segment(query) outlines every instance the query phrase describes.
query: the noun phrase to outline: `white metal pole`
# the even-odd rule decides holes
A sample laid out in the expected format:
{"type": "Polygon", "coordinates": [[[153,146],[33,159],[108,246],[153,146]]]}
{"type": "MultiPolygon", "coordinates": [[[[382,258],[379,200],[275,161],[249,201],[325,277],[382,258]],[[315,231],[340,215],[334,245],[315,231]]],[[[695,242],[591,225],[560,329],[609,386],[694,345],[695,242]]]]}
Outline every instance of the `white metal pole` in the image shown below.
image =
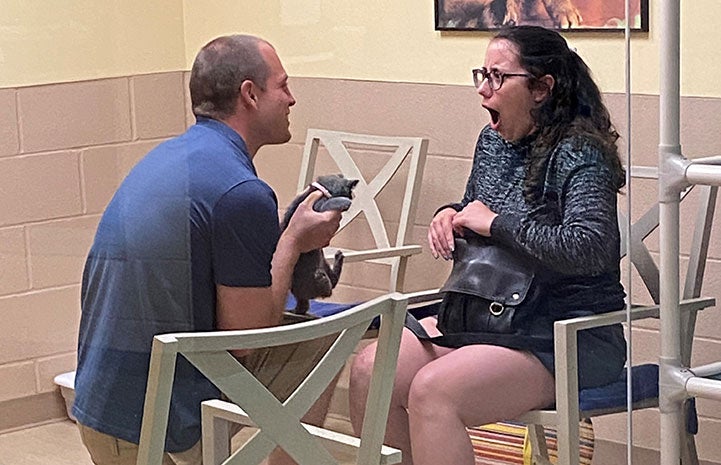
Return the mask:
{"type": "Polygon", "coordinates": [[[660,235],[660,297],[661,347],[659,388],[661,452],[660,465],[678,465],[681,456],[682,406],[683,397],[680,393],[675,374],[680,366],[681,352],[679,298],[679,218],[680,186],[683,181],[683,172],[678,168],[681,157],[680,136],[680,9],[679,0],[666,0],[661,2],[660,30],[660,124],[659,165],[660,235]]]}
{"type": "Polygon", "coordinates": [[[626,233],[627,255],[627,273],[626,290],[627,294],[626,311],[627,339],[627,381],[626,390],[627,400],[626,407],[627,411],[626,424],[627,428],[626,461],[627,465],[633,465],[633,438],[634,434],[633,423],[633,362],[633,325],[631,316],[633,289],[633,264],[631,259],[633,255],[631,235],[632,213],[632,196],[633,190],[631,184],[632,148],[632,140],[631,59],[630,0],[625,0],[625,10],[624,14],[625,20],[624,36],[625,40],[625,92],[626,114],[626,178],[627,194],[626,198],[627,204],[626,233]]]}

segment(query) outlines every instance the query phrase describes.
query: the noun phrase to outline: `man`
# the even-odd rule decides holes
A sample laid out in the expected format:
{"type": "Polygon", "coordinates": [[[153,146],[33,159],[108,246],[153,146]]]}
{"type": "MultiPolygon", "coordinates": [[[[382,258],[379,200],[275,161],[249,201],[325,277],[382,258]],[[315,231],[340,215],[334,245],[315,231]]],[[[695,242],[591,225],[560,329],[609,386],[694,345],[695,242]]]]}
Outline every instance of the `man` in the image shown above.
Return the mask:
{"type": "MultiPolygon", "coordinates": [[[[159,333],[254,328],[280,323],[295,263],[301,253],[327,245],[339,225],[340,212],[315,213],[310,206],[322,195],[315,192],[300,206],[286,230],[280,234],[276,196],[270,187],[257,177],[252,158],[262,145],[286,143],[290,138],[288,115],[295,101],[287,85],[288,76],[271,44],[253,36],[237,35],[216,38],[201,49],[191,70],[190,87],[192,106],[198,122],[184,134],[158,146],[137,164],[120,186],[101,219],[84,271],[81,296],[82,316],[80,328],[74,414],[78,420],[82,438],[96,465],[136,463],[152,337],[159,333]]],[[[217,389],[181,357],[176,368],[164,464],[200,464],[200,401],[219,396],[217,389]]]]}

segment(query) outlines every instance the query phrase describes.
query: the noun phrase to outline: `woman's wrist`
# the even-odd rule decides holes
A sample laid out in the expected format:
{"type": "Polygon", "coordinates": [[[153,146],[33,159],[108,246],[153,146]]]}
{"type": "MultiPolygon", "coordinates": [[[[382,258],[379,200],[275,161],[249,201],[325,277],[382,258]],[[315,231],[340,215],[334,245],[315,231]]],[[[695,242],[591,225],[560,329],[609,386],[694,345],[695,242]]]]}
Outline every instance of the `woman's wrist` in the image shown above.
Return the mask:
{"type": "Polygon", "coordinates": [[[459,212],[463,209],[463,205],[460,203],[450,203],[440,207],[434,212],[433,216],[435,216],[443,210],[450,208],[457,212],[459,212]]]}

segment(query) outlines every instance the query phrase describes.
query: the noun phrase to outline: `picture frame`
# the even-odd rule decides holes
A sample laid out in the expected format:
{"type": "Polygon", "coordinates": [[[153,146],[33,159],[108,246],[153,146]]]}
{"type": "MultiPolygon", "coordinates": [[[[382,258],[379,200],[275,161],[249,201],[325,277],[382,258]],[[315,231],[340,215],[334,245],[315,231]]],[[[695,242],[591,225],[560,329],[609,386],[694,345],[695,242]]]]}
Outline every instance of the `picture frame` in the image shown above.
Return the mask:
{"type": "MultiPolygon", "coordinates": [[[[508,24],[525,24],[541,26],[565,32],[582,32],[623,31],[625,27],[625,0],[435,0],[435,29],[439,31],[490,31],[497,30],[508,24]]],[[[631,30],[649,32],[649,0],[631,0],[630,8],[631,30]]]]}

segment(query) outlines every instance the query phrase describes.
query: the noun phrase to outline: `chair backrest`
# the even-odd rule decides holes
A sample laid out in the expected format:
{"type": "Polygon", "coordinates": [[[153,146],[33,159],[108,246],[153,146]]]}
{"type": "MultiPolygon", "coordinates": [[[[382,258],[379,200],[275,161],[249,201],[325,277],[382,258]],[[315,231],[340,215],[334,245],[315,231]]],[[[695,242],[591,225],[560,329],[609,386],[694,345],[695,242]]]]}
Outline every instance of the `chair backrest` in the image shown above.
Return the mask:
{"type": "MultiPolygon", "coordinates": [[[[682,294],[682,299],[691,299],[700,297],[703,282],[718,189],[718,186],[690,186],[681,194],[682,206],[693,200],[697,202],[694,222],[688,250],[688,257],[682,294]],[[695,196],[690,195],[692,191],[697,192],[695,196]]],[[[645,240],[659,227],[659,206],[656,201],[641,217],[632,224],[630,235],[626,233],[628,227],[626,214],[619,212],[619,225],[621,232],[621,256],[626,256],[628,252],[627,236],[630,236],[631,247],[631,261],[649,295],[656,305],[660,300],[659,269],[645,240]]],[[[683,314],[682,325],[685,329],[682,338],[682,348],[684,363],[689,364],[690,360],[695,322],[697,311],[691,310],[683,314]]],[[[637,180],[648,179],[658,182],[658,172],[655,167],[631,166],[631,177],[637,180]]]]}
{"type": "MultiPolygon", "coordinates": [[[[578,392],[576,333],[582,330],[626,321],[625,310],[558,321],[554,325],[556,368],[556,410],[532,411],[522,416],[523,421],[533,425],[532,445],[543,458],[544,442],[541,424],[557,424],[559,463],[578,463],[579,432],[578,427],[579,418],[588,418],[625,411],[626,407],[626,371],[622,374],[616,382],[603,386],[578,392]]],[[[688,260],[685,283],[680,302],[682,346],[682,363],[689,366],[697,312],[715,305],[715,298],[700,298],[718,187],[698,186],[693,189],[698,195],[695,221],[688,251],[688,260]]],[[[648,238],[659,225],[659,204],[654,204],[630,226],[631,261],[653,301],[652,305],[641,306],[633,304],[632,319],[659,318],[659,270],[648,247],[648,238]]],[[[654,365],[643,365],[632,369],[631,374],[634,387],[633,398],[633,409],[658,406],[658,367],[654,365]]],[[[657,169],[648,167],[631,167],[632,178],[658,180],[657,169]]],[[[619,224],[622,234],[621,253],[626,256],[629,248],[625,238],[628,228],[626,217],[619,213],[619,224]]],[[[691,199],[689,187],[682,195],[684,211],[691,199]]],[[[693,440],[687,437],[689,456],[693,456],[693,440]]]]}
{"type": "MultiPolygon", "coordinates": [[[[344,214],[339,231],[346,229],[354,220],[364,217],[375,245],[365,248],[386,249],[408,245],[411,236],[429,140],[418,137],[382,136],[316,129],[308,129],[298,183],[298,192],[306,188],[318,174],[327,174],[339,172],[346,177],[360,180],[354,191],[354,199],[350,210],[344,214]],[[381,204],[379,200],[384,190],[388,190],[387,198],[392,201],[381,204]],[[391,228],[397,228],[394,235],[391,228]]],[[[392,266],[390,291],[402,290],[405,262],[402,255],[383,257],[377,260],[392,266]]],[[[351,248],[357,250],[357,234],[353,234],[351,239],[352,247],[340,247],[345,250],[351,248]]]]}
{"type": "MultiPolygon", "coordinates": [[[[692,241],[690,245],[689,260],[686,272],[686,281],[684,286],[683,297],[687,299],[700,296],[701,286],[703,279],[715,204],[718,189],[708,186],[690,186],[681,195],[682,202],[695,189],[699,194],[699,202],[692,241]]],[[[641,217],[632,224],[630,238],[632,255],[631,260],[642,281],[654,303],[659,304],[659,270],[645,242],[646,238],[659,227],[659,203],[654,203],[641,217]]],[[[657,180],[659,175],[655,167],[631,166],[631,172],[632,178],[657,180]]],[[[621,232],[621,257],[626,256],[628,251],[627,236],[627,216],[619,211],[619,225],[621,232]]]]}
{"type": "Polygon", "coordinates": [[[246,454],[233,463],[257,464],[278,444],[299,463],[336,464],[335,460],[321,447],[301,424],[300,419],[339,372],[374,318],[381,316],[379,340],[358,456],[359,464],[379,464],[402,329],[405,318],[406,300],[401,294],[391,294],[373,300],[336,315],[295,324],[251,330],[168,334],[156,336],[153,343],[138,457],[138,465],[161,465],[166,435],[171,393],[177,356],[181,354],[212,382],[260,428],[260,432],[235,454],[246,454]],[[330,336],[335,338],[329,350],[285,400],[279,400],[245,366],[228,352],[235,349],[257,349],[302,343],[330,336]]]}

